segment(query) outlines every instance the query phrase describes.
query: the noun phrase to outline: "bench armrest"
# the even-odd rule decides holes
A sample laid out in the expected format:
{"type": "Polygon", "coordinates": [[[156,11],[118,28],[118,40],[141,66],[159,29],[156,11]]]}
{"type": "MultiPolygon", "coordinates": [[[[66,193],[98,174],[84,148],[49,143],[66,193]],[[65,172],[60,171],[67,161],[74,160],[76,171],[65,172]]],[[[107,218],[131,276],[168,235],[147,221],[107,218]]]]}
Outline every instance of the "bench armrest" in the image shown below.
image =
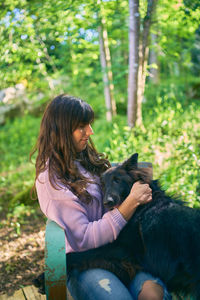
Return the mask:
{"type": "Polygon", "coordinates": [[[46,224],[45,241],[45,290],[47,299],[54,300],[58,299],[61,300],[67,300],[66,283],[67,276],[66,263],[65,240],[65,233],[63,229],[57,224],[55,222],[48,219],[46,224]]]}

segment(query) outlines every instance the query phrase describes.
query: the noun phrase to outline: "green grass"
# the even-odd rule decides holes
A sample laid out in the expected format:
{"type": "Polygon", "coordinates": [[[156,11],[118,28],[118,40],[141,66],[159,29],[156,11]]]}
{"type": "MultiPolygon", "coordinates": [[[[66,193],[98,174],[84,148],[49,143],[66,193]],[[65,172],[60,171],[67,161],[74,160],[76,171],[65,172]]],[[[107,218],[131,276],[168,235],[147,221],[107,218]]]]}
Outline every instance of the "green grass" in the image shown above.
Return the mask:
{"type": "Polygon", "coordinates": [[[21,165],[27,164],[29,159],[29,153],[31,149],[34,145],[36,141],[36,136],[37,136],[40,124],[40,118],[36,118],[28,115],[9,122],[1,129],[0,134],[0,151],[3,158],[0,162],[0,166],[1,172],[13,171],[21,165]]]}
{"type": "MultiPolygon", "coordinates": [[[[35,143],[39,128],[40,122],[40,118],[36,118],[31,116],[26,115],[26,117],[18,118],[13,121],[8,122],[5,126],[1,128],[0,135],[0,153],[3,158],[0,162],[0,167],[1,171],[0,176],[0,210],[5,209],[9,206],[15,196],[19,193],[28,189],[33,185],[34,179],[35,174],[34,165],[29,162],[29,154],[35,143]]],[[[16,201],[16,206],[20,203],[16,201]]]]}

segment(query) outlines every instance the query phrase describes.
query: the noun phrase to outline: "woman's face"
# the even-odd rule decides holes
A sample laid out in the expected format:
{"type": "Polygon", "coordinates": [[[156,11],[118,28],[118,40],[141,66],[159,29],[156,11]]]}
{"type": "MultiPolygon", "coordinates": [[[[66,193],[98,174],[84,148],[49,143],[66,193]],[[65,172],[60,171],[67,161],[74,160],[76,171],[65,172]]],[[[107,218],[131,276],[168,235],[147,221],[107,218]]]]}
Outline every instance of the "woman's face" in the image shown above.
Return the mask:
{"type": "Polygon", "coordinates": [[[90,124],[86,124],[88,125],[79,125],[79,126],[72,134],[72,136],[73,142],[77,152],[81,152],[82,151],[86,148],[90,135],[94,134],[92,128],[90,124]]]}

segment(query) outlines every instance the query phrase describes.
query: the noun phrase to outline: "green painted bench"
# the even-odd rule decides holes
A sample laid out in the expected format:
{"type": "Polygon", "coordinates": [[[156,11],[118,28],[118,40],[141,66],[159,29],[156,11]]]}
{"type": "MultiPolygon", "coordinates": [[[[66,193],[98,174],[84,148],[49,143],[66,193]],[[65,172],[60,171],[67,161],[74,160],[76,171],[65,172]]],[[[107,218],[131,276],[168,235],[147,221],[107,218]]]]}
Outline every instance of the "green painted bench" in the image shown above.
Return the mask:
{"type": "Polygon", "coordinates": [[[66,299],[70,300],[72,299],[68,292],[66,288],[67,274],[66,262],[65,243],[65,234],[64,229],[59,226],[55,222],[48,219],[46,224],[45,241],[45,288],[46,298],[49,300],[66,300],[66,299]]]}
{"type": "MultiPolygon", "coordinates": [[[[46,226],[45,241],[45,286],[46,298],[49,300],[73,300],[71,296],[66,288],[67,274],[66,264],[65,241],[65,233],[63,228],[62,228],[53,221],[47,220],[46,226]]],[[[138,163],[140,167],[150,167],[152,171],[152,164],[145,162],[138,163]]],[[[183,297],[178,299],[186,300],[191,300],[191,297],[185,298],[183,297]]],[[[173,297],[173,300],[177,299],[176,297],[173,297]]]]}

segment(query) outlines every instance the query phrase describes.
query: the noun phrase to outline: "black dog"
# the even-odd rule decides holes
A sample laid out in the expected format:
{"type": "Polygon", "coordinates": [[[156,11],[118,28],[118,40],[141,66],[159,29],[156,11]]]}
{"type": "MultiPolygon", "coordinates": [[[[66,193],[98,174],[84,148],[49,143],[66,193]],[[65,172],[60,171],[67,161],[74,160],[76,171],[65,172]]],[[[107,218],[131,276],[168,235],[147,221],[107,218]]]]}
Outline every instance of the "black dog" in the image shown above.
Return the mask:
{"type": "Polygon", "coordinates": [[[96,249],[92,249],[84,252],[67,254],[67,261],[69,269],[76,268],[82,270],[90,268],[99,267],[107,269],[114,272],[126,285],[138,270],[142,270],[160,278],[166,285],[169,291],[177,294],[180,292],[185,295],[189,294],[198,300],[200,299],[200,210],[184,206],[183,202],[173,199],[165,194],[160,188],[157,181],[151,181],[145,169],[138,169],[137,164],[137,159],[138,155],[134,154],[126,161],[122,164],[109,169],[103,174],[102,179],[104,187],[104,204],[113,207],[119,204],[127,197],[134,182],[138,180],[149,183],[152,190],[152,201],[147,204],[138,207],[131,219],[121,232],[116,241],[96,249]]]}

